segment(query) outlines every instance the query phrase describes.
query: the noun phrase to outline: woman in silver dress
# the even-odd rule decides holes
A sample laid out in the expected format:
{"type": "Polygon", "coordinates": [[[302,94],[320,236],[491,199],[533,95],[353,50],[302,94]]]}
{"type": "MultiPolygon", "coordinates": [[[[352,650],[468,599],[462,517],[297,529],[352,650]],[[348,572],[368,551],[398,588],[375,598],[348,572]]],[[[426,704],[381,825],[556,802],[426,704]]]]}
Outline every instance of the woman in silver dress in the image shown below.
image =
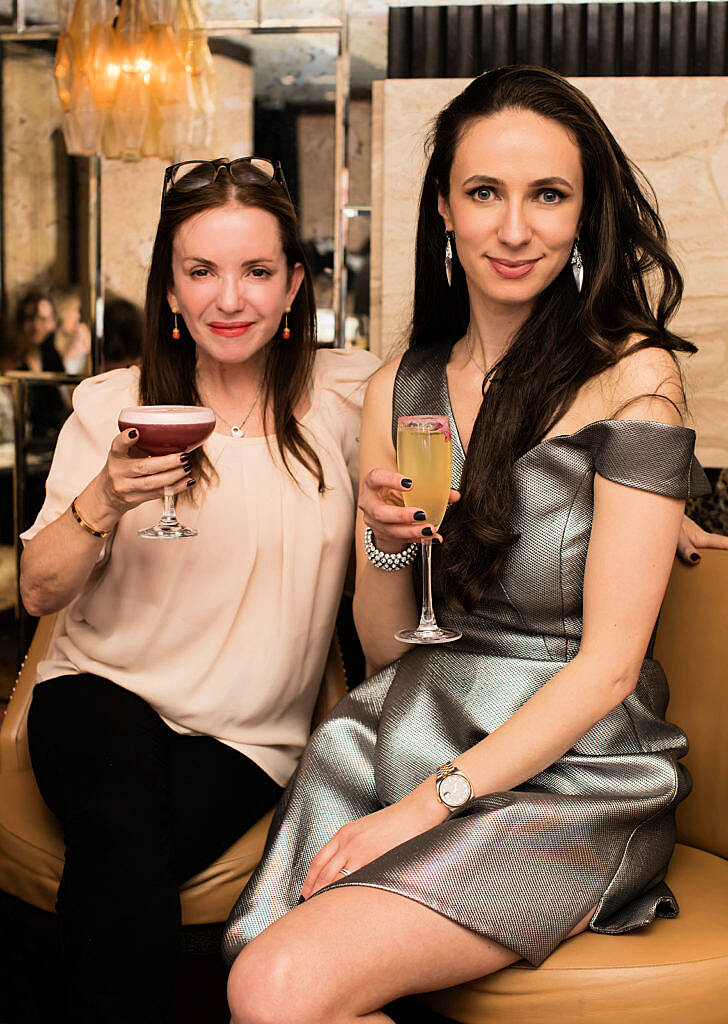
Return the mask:
{"type": "Polygon", "coordinates": [[[413,322],[409,350],[370,380],[362,423],[356,622],[373,676],[342,701],[311,739],[274,819],[265,858],[230,916],[223,947],[230,962],[229,999],[234,1023],[377,1024],[391,1020],[380,1008],[402,995],[460,984],[524,958],[536,967],[562,941],[585,929],[617,934],[678,913],[677,902],[663,881],[674,843],[674,810],[690,787],[680,762],[687,740],[664,716],[668,691],[662,669],[650,656],[651,637],[672,564],[685,498],[704,488],[704,476],[693,457],[695,434],[684,426],[684,395],[675,353],[695,350],[667,327],[680,299],[682,283],[650,195],[586,96],[544,68],[503,68],[480,76],[438,116],[420,204],[413,322]],[[410,483],[396,472],[394,437],[398,415],[448,414],[453,428],[454,493],[441,535],[401,498],[410,483]],[[438,543],[433,561],[437,621],[464,634],[455,644],[407,649],[392,636],[419,619],[408,546],[424,534],[438,543]],[[377,549],[392,556],[385,572],[377,549]]]}

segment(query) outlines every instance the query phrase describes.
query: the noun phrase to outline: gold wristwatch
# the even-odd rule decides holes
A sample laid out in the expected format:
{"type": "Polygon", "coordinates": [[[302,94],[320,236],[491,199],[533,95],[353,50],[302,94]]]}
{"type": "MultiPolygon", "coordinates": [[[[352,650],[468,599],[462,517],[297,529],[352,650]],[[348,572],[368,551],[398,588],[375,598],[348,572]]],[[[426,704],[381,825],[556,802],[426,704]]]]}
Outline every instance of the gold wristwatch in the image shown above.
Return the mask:
{"type": "Polygon", "coordinates": [[[452,811],[458,810],[466,804],[473,796],[472,784],[466,775],[451,761],[447,761],[436,770],[436,791],[438,800],[452,811]]]}

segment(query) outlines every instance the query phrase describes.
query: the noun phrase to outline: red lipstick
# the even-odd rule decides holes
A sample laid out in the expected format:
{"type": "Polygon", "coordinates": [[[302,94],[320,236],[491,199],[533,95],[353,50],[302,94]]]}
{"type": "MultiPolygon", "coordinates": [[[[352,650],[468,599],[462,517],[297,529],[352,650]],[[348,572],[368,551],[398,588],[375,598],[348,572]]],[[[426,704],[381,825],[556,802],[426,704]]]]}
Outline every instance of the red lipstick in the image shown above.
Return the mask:
{"type": "Polygon", "coordinates": [[[253,324],[250,322],[209,322],[208,326],[213,332],[222,337],[233,338],[244,335],[253,324]]]}

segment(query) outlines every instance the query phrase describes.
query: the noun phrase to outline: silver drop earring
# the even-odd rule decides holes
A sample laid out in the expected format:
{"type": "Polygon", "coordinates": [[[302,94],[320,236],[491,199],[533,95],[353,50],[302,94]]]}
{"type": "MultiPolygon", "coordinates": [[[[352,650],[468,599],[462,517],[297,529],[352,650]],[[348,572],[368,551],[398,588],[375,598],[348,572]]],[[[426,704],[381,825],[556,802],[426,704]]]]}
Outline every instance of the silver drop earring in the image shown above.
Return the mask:
{"type": "Polygon", "coordinates": [[[449,287],[452,287],[452,268],[453,256],[451,239],[455,234],[446,230],[445,262],[445,270],[447,282],[449,287]]]}
{"type": "Polygon", "coordinates": [[[577,289],[580,294],[582,288],[584,272],[582,256],[578,247],[578,236],[572,250],[571,259],[572,271],[577,289]]]}

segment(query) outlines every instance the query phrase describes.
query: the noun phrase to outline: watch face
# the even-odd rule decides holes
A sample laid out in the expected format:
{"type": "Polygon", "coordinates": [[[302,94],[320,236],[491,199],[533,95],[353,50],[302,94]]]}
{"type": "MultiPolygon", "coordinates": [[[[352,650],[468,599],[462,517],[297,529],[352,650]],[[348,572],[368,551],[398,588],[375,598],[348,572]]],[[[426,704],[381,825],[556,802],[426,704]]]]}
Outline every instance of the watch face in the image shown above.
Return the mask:
{"type": "Polygon", "coordinates": [[[441,798],[445,804],[451,807],[459,807],[466,803],[470,798],[471,794],[471,787],[469,781],[461,774],[455,773],[446,777],[439,785],[439,793],[441,798]]]}

